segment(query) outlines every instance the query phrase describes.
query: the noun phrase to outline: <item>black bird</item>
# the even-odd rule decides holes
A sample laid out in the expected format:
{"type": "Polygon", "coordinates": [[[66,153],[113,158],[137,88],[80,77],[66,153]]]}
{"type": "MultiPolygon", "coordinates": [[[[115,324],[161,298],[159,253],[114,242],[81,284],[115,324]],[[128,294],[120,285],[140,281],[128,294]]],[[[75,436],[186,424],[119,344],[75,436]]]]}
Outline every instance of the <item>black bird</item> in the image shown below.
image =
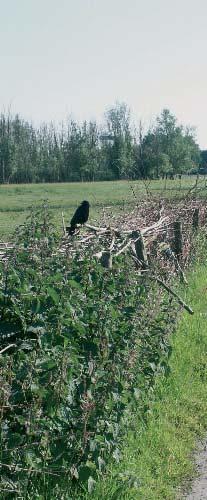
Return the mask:
{"type": "Polygon", "coordinates": [[[90,206],[88,201],[84,200],[79,207],[78,207],[73,216],[70,223],[70,227],[66,227],[67,232],[71,235],[74,233],[76,228],[77,224],[83,224],[86,222],[87,222],[89,215],[89,208],[90,206]]]}

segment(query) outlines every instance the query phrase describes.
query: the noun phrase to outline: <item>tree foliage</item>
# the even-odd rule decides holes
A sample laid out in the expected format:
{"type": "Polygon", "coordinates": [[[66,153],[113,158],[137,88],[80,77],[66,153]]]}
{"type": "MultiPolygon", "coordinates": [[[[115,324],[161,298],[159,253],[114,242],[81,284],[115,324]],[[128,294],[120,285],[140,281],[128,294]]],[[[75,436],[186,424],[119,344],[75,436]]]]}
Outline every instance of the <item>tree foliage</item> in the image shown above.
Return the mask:
{"type": "Polygon", "coordinates": [[[144,137],[142,143],[142,151],[144,168],[144,172],[147,178],[148,177],[172,176],[188,172],[193,168],[199,165],[200,159],[200,152],[195,140],[195,131],[191,128],[185,128],[177,124],[176,117],[171,114],[169,110],[164,109],[153,126],[144,137]]]}
{"type": "Polygon", "coordinates": [[[188,172],[198,167],[200,160],[199,149],[195,139],[195,131],[191,128],[185,128],[177,123],[176,118],[169,111],[164,109],[151,128],[144,135],[142,127],[138,132],[133,128],[130,111],[125,103],[117,103],[106,112],[104,122],[100,127],[95,121],[85,122],[80,124],[72,119],[58,128],[51,124],[45,124],[37,129],[17,115],[13,117],[9,114],[2,113],[0,117],[0,183],[63,182],[142,178],[156,178],[166,175],[172,175],[188,172]]]}

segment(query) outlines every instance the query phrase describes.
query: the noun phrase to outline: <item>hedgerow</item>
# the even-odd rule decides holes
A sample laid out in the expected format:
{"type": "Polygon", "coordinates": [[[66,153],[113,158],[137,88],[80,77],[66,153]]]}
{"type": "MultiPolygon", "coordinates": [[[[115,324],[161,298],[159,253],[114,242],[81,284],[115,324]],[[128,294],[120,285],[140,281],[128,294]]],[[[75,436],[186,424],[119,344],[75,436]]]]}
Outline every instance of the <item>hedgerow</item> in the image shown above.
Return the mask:
{"type": "Polygon", "coordinates": [[[141,418],[145,418],[148,409],[145,396],[153,385],[155,374],[168,369],[167,358],[170,354],[169,335],[175,323],[176,309],[166,294],[136,271],[129,256],[121,255],[117,258],[112,270],[105,270],[93,256],[93,252],[88,248],[83,256],[77,253],[73,257],[69,254],[59,252],[60,240],[53,226],[47,207],[43,207],[37,211],[33,211],[27,221],[16,233],[15,247],[9,259],[0,264],[1,287],[0,292],[0,349],[12,345],[0,357],[1,480],[0,489],[5,498],[23,497],[32,499],[72,498],[84,495],[85,490],[91,491],[96,480],[103,473],[109,456],[119,461],[123,433],[130,420],[135,406],[139,408],[141,418]]]}

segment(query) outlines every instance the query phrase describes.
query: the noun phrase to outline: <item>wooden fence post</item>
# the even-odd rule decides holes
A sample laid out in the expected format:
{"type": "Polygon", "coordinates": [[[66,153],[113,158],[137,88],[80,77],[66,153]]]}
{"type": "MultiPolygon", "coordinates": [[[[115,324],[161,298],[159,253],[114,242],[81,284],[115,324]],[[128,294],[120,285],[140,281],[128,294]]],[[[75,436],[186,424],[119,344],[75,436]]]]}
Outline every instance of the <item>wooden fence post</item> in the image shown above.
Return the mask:
{"type": "Polygon", "coordinates": [[[148,266],[148,262],[147,253],[144,241],[144,239],[140,231],[138,229],[137,231],[133,231],[132,234],[133,239],[135,239],[135,243],[134,244],[135,250],[138,260],[142,262],[142,267],[146,269],[148,266]]]}
{"type": "Polygon", "coordinates": [[[103,251],[103,252],[100,259],[101,264],[104,268],[111,269],[112,269],[112,255],[110,251],[103,251]]]}
{"type": "Polygon", "coordinates": [[[198,207],[194,209],[192,223],[193,229],[195,231],[197,231],[199,226],[199,209],[198,207]]]}
{"type": "Polygon", "coordinates": [[[180,275],[180,279],[183,283],[187,285],[188,283],[184,273],[179,263],[178,259],[170,247],[168,247],[164,249],[165,254],[169,260],[173,262],[177,271],[178,271],[180,275]]]}
{"type": "Polygon", "coordinates": [[[174,234],[173,249],[176,256],[179,261],[182,257],[183,246],[182,229],[182,225],[181,221],[175,221],[173,226],[174,228],[174,234]]]}

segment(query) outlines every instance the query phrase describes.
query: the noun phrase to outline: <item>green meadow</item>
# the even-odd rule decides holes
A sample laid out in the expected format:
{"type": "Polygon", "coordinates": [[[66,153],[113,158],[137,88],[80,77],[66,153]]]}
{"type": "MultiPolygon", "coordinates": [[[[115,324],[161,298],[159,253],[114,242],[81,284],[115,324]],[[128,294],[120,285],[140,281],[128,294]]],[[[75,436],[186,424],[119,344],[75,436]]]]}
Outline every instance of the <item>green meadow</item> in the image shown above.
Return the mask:
{"type": "MultiPolygon", "coordinates": [[[[170,180],[138,181],[111,181],[105,182],[83,183],[28,184],[10,185],[0,185],[0,240],[8,240],[11,236],[16,226],[23,223],[31,207],[41,204],[44,200],[48,200],[57,228],[61,228],[61,213],[64,212],[66,224],[69,221],[75,208],[84,199],[88,199],[91,205],[90,218],[90,223],[100,219],[103,213],[103,208],[110,213],[111,210],[115,215],[121,211],[128,211],[136,204],[141,203],[144,198],[153,196],[166,198],[183,197],[195,183],[196,177],[186,177],[182,179],[170,180]]],[[[199,188],[204,187],[205,179],[201,177],[198,183],[199,188]]]]}

